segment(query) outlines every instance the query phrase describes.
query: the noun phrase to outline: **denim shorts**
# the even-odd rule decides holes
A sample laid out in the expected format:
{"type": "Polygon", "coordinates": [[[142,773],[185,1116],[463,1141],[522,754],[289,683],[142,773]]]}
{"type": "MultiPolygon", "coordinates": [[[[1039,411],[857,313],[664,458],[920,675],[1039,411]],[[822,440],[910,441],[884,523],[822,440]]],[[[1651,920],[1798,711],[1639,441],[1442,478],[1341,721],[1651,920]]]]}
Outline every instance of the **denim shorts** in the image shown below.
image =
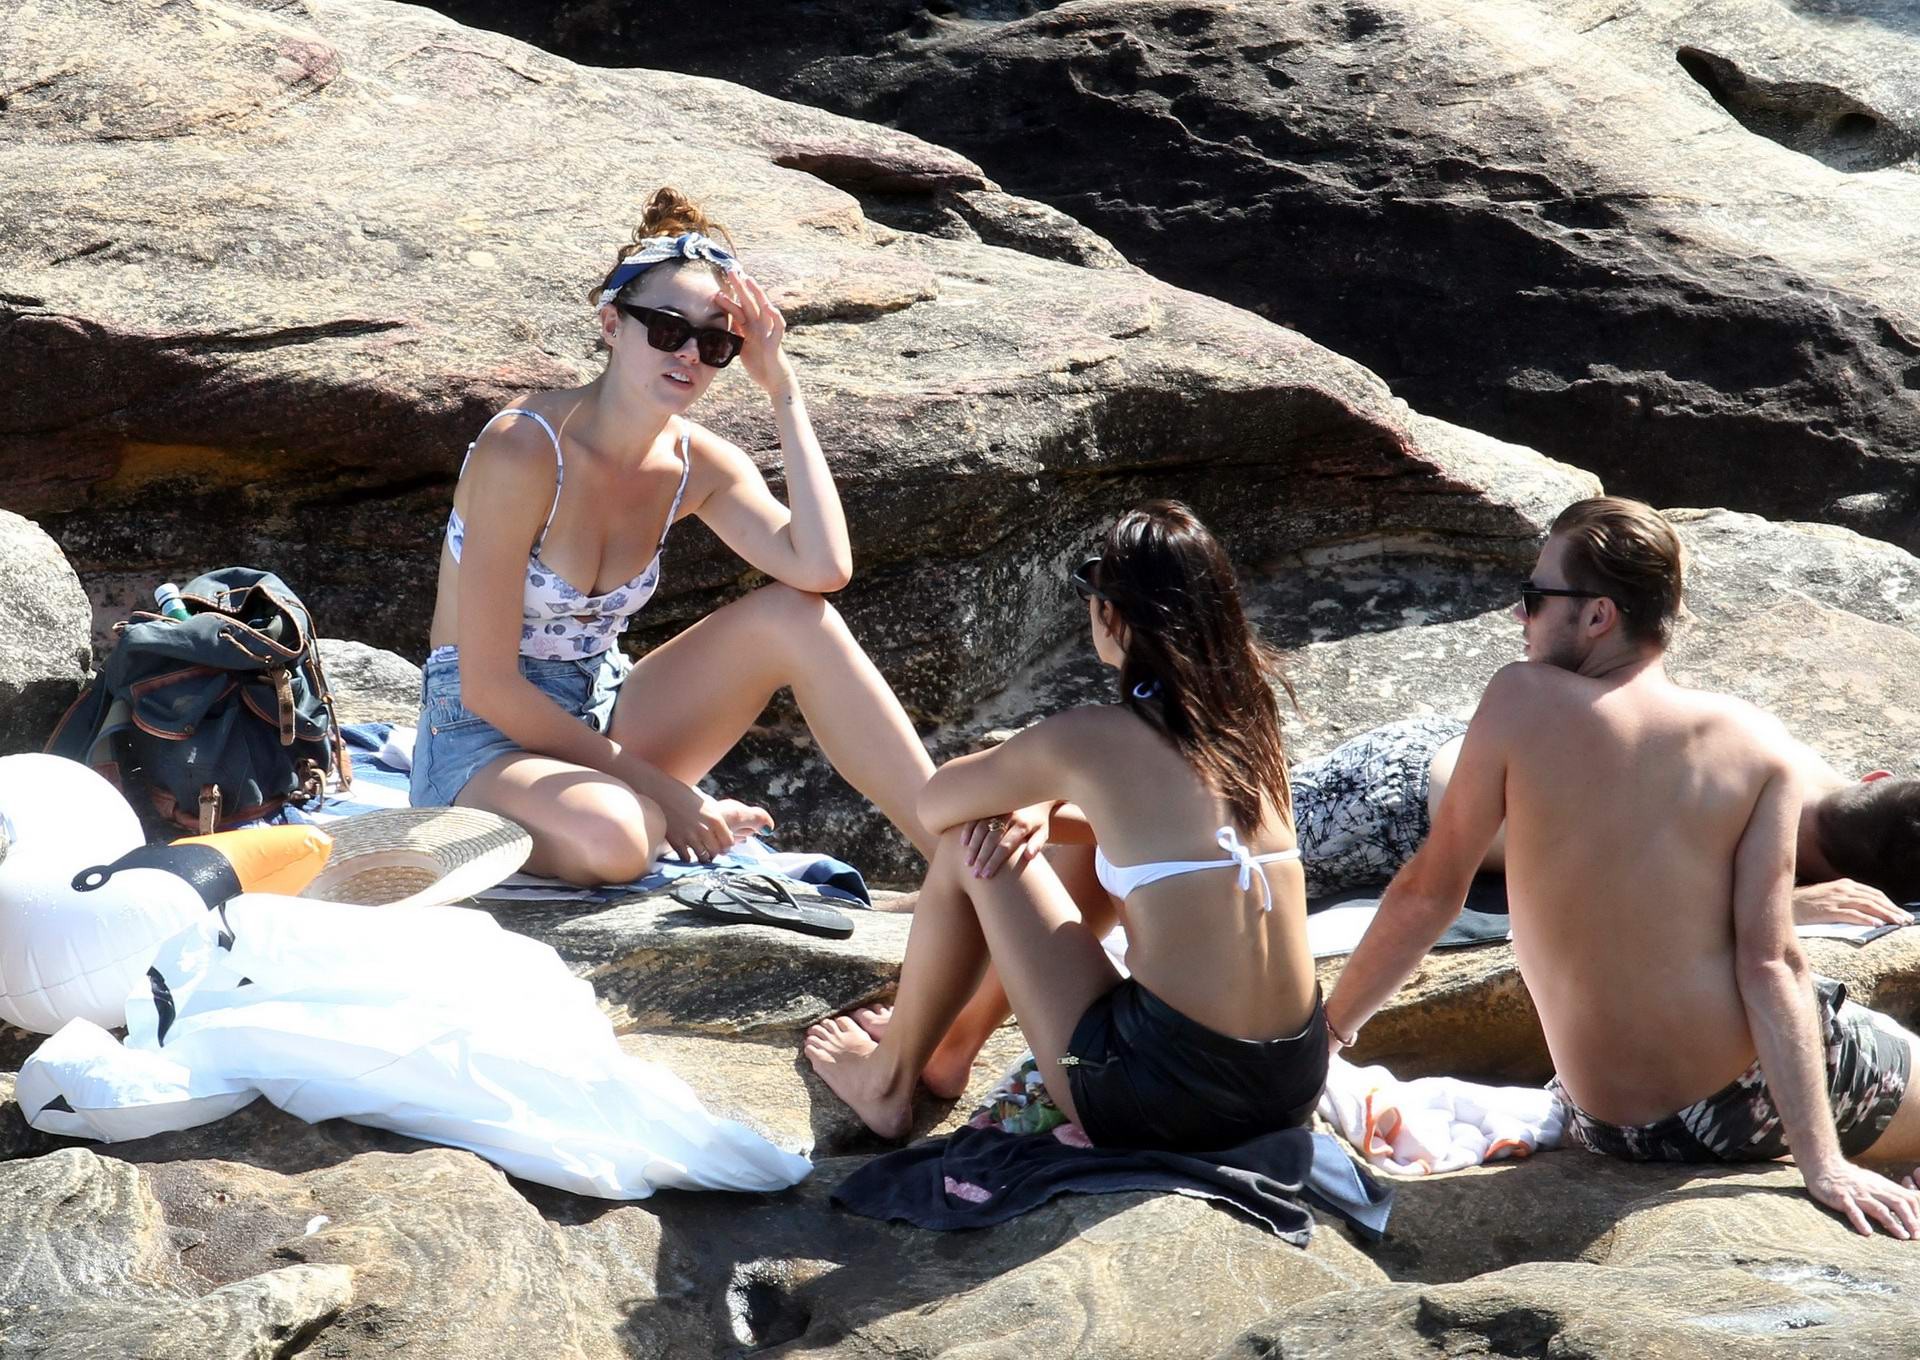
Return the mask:
{"type": "MultiPolygon", "coordinates": [[[[411,770],[410,801],[413,806],[450,806],[474,773],[498,758],[524,750],[512,739],[462,705],[457,648],[449,646],[435,649],[423,669],[422,702],[411,770]]],[[[602,733],[608,732],[620,686],[632,664],[616,646],[596,656],[574,659],[518,658],[521,674],[566,711],[602,733]]]]}

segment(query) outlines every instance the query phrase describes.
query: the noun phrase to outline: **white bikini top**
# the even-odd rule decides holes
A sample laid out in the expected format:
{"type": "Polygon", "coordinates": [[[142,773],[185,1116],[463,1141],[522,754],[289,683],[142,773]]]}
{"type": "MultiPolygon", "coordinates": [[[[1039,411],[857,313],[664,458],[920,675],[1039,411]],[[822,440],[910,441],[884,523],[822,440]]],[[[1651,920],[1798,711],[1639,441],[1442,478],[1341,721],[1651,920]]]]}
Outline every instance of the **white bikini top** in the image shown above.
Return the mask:
{"type": "Polygon", "coordinates": [[[1098,845],[1095,849],[1095,868],[1098,881],[1108,893],[1122,900],[1141,887],[1168,877],[1217,868],[1239,867],[1238,887],[1245,892],[1257,878],[1262,892],[1262,910],[1270,912],[1273,904],[1270,886],[1256,865],[1299,858],[1301,852],[1296,848],[1255,856],[1241,841],[1233,826],[1224,826],[1217,831],[1216,842],[1228,854],[1226,859],[1189,861],[1163,861],[1124,866],[1113,864],[1098,845]]]}

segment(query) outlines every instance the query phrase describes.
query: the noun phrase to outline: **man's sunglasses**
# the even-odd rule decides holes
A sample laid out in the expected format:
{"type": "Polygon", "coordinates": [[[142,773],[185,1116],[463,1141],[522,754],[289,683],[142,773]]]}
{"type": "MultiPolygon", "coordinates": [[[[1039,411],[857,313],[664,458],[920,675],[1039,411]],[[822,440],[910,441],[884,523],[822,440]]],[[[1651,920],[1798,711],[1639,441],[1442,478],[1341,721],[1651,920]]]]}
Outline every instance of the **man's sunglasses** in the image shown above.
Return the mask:
{"type": "Polygon", "coordinates": [[[1086,559],[1070,573],[1070,580],[1076,592],[1083,601],[1096,599],[1109,603],[1108,598],[1097,585],[1097,573],[1102,564],[1102,558],[1097,555],[1086,559]]]}
{"type": "Polygon", "coordinates": [[[1591,592],[1563,588],[1541,587],[1535,585],[1529,580],[1521,583],[1520,596],[1524,613],[1530,618],[1536,614],[1544,598],[1557,597],[1583,599],[1612,598],[1601,592],[1591,592]]]}
{"type": "Polygon", "coordinates": [[[716,369],[726,367],[739,352],[743,344],[743,337],[722,327],[696,327],[684,317],[674,313],[619,301],[617,308],[645,326],[647,341],[652,348],[668,352],[678,352],[690,338],[696,340],[699,362],[716,369]]]}

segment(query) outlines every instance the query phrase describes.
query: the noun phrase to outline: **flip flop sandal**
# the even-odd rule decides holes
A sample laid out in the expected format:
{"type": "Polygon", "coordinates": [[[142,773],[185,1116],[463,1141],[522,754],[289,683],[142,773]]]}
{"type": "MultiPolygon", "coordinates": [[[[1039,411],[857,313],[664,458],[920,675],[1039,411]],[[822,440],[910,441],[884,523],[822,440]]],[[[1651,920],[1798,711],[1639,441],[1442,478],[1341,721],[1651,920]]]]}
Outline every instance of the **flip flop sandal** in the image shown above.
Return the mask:
{"type": "Polygon", "coordinates": [[[815,902],[799,902],[779,878],[760,873],[711,871],[677,879],[669,896],[698,915],[722,924],[759,924],[831,939],[847,939],[853,932],[853,921],[843,913],[815,902]]]}

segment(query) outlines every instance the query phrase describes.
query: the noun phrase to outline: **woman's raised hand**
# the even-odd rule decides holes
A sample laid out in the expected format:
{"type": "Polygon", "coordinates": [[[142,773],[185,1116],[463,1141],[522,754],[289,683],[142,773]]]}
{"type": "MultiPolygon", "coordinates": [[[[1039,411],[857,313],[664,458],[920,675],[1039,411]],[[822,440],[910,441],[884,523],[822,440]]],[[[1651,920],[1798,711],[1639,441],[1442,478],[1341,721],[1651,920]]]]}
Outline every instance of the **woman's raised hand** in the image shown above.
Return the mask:
{"type": "Polygon", "coordinates": [[[717,304],[727,313],[733,327],[744,339],[740,359],[750,378],[770,395],[778,396],[793,380],[792,371],[780,347],[785,334],[785,319],[758,282],[743,272],[735,271],[724,275],[722,290],[716,297],[717,304]]]}

